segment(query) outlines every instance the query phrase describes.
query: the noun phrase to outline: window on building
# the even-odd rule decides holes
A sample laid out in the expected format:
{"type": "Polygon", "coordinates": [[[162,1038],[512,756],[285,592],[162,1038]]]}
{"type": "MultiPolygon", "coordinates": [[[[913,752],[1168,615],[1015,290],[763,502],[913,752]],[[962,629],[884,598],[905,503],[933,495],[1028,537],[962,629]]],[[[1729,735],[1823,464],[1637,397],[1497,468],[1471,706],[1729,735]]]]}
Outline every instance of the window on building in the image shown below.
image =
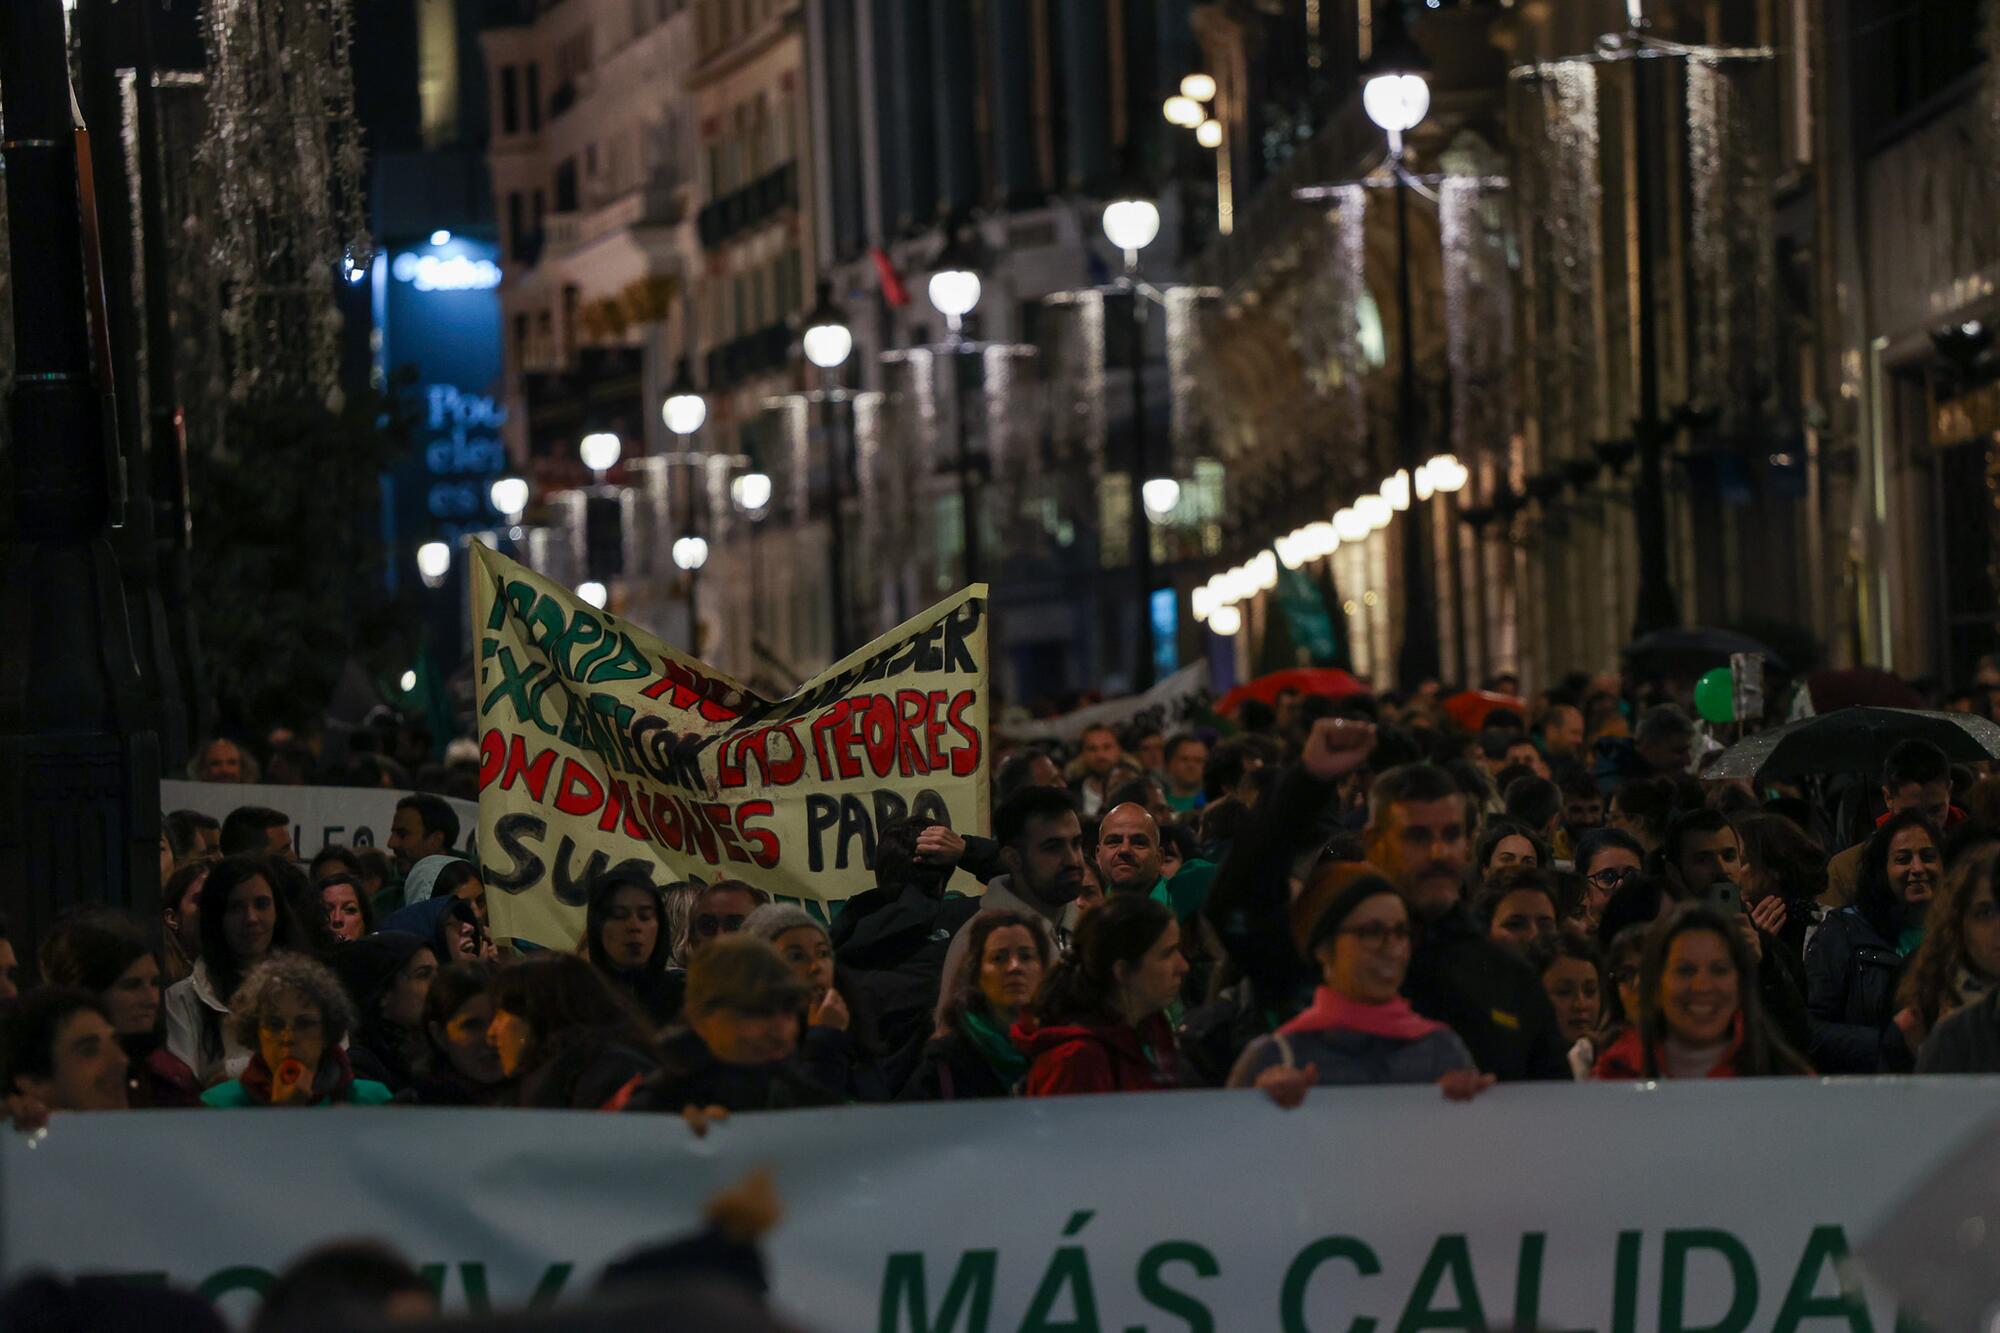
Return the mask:
{"type": "Polygon", "coordinates": [[[749,331],[752,326],[748,323],[750,311],[750,287],[747,276],[739,271],[732,279],[733,313],[732,336],[740,336],[749,331]]]}
{"type": "Polygon", "coordinates": [[[510,135],[519,133],[520,116],[518,68],[508,64],[500,69],[500,117],[503,133],[510,135]]]}
{"type": "Polygon", "coordinates": [[[559,213],[577,212],[579,204],[577,165],[574,158],[568,158],[558,165],[554,185],[554,208],[559,213]]]}
{"type": "Polygon", "coordinates": [[[513,358],[516,369],[528,367],[531,357],[529,316],[524,312],[515,314],[513,321],[513,358]]]}
{"type": "Polygon", "coordinates": [[[533,232],[539,233],[542,229],[546,212],[546,197],[544,191],[538,189],[533,192],[532,199],[533,232]]]}
{"type": "Polygon", "coordinates": [[[540,132],[542,121],[542,112],[539,65],[531,62],[525,68],[525,95],[528,132],[535,133],[540,132]]]}
{"type": "Polygon", "coordinates": [[[507,243],[509,258],[518,261],[524,260],[526,252],[526,209],[522,192],[512,190],[507,197],[507,243]]]}

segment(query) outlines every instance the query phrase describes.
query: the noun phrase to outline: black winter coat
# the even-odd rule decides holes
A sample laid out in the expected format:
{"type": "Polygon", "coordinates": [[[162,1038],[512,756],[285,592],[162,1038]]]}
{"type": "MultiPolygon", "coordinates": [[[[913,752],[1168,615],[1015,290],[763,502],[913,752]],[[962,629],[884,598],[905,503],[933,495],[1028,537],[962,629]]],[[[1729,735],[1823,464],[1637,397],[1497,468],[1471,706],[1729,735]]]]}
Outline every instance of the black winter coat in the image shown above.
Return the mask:
{"type": "Polygon", "coordinates": [[[1917,1073],[2000,1073],[2000,988],[1996,988],[1979,1000],[1962,1008],[1945,1019],[1935,1028],[1922,1047],[1916,1067],[1917,1073]]]}
{"type": "Polygon", "coordinates": [[[949,1034],[933,1038],[925,1044],[919,1062],[897,1099],[904,1101],[946,1101],[1003,1098],[1011,1095],[1007,1085],[968,1038],[955,1029],[949,1034]]]}
{"type": "Polygon", "coordinates": [[[604,969],[603,975],[637,1004],[656,1028],[664,1028],[679,1022],[685,997],[686,972],[676,968],[666,968],[659,971],[604,969]]]}
{"type": "Polygon", "coordinates": [[[1568,1080],[1573,1077],[1554,1010],[1538,975],[1523,957],[1485,937],[1471,911],[1461,902],[1435,920],[1420,923],[1403,992],[1420,1015],[1448,1025],[1463,1039],[1479,1069],[1504,1080],[1568,1080]]]}
{"type": "Polygon", "coordinates": [[[843,1097],[813,1080],[795,1059],[755,1066],[729,1065],[715,1058],[693,1030],[682,1028],[668,1034],[662,1042],[660,1071],[635,1091],[626,1109],[677,1113],[689,1106],[719,1106],[738,1112],[838,1105],[843,1097]]]}
{"type": "Polygon", "coordinates": [[[517,1104],[524,1108],[600,1110],[631,1082],[654,1074],[659,1066],[652,1053],[633,1045],[625,1034],[607,1030],[577,1029],[558,1034],[536,1067],[521,1078],[517,1104]]]}
{"type": "Polygon", "coordinates": [[[1905,961],[1890,942],[1853,906],[1829,915],[1806,951],[1807,1003],[1811,1024],[1807,1058],[1815,1070],[1823,1074],[1861,1074],[1909,1071],[1914,1063],[1900,1030],[1893,1025],[1896,989],[1905,961]]]}
{"type": "Polygon", "coordinates": [[[956,932],[980,910],[979,899],[941,896],[919,885],[871,889],[850,899],[831,924],[829,933],[837,961],[873,1015],[875,1035],[884,1051],[910,1049],[932,1025],[947,951],[956,932]]]}

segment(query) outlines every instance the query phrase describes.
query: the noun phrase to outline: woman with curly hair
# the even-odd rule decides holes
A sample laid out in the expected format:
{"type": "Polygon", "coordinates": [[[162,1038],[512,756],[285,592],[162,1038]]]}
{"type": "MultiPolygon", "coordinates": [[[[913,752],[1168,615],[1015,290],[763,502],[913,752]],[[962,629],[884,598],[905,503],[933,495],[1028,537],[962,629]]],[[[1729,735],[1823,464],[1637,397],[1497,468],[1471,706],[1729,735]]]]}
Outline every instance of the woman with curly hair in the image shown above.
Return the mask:
{"type": "Polygon", "coordinates": [[[356,1079],[342,1045],[355,1027],[355,1012],[337,977],[325,966],[304,956],[278,954],[255,965],[232,997],[229,1020],[235,1040],[255,1053],[241,1076],[211,1088],[201,1096],[204,1104],[220,1108],[378,1105],[391,1101],[390,1089],[376,1081],[356,1079]]]}
{"type": "Polygon", "coordinates": [[[1913,1053],[1920,1050],[1927,1036],[1948,1015],[1983,998],[2000,983],[2000,905],[1995,896],[1995,869],[2000,863],[2000,843],[1984,842],[1963,852],[1947,876],[1944,891],[1927,912],[1924,938],[1897,991],[1901,1007],[1892,1020],[1913,1053]]]}

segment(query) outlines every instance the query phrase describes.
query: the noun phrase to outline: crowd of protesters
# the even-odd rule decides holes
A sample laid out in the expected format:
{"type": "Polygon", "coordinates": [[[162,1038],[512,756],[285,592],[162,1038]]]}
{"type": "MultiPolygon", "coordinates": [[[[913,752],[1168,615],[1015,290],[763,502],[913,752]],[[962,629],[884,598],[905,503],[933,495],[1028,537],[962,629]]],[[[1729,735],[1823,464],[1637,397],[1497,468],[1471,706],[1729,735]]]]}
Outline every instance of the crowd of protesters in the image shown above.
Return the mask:
{"type": "MultiPolygon", "coordinates": [[[[243,805],[218,822],[185,811],[166,816],[159,921],[94,907],[65,916],[33,952],[40,985],[21,992],[12,945],[0,936],[5,1092],[15,1119],[115,1108],[439,1104],[669,1111],[700,1127],[720,1114],[845,1103],[1242,1087],[1295,1106],[1313,1085],[1428,1082],[1465,1099],[1497,1081],[2000,1070],[2000,829],[1985,821],[2000,784],[1918,739],[1899,744],[1864,790],[1701,780],[1701,730],[1672,702],[1638,708],[1594,682],[1458,730],[1429,697],[1330,699],[1292,694],[1244,707],[1231,734],[1091,727],[1071,747],[1015,748],[998,764],[991,839],[911,818],[883,828],[875,850],[875,886],[825,917],[738,881],[667,883],[611,872],[591,885],[582,941],[569,953],[492,938],[479,868],[461,856],[457,813],[435,794],[405,796],[382,851],[329,846],[302,865],[284,811],[243,805]],[[1837,825],[1867,805],[1874,826],[1846,839],[1837,825]]],[[[197,763],[211,781],[247,779],[250,757],[219,741],[197,763]]]]}

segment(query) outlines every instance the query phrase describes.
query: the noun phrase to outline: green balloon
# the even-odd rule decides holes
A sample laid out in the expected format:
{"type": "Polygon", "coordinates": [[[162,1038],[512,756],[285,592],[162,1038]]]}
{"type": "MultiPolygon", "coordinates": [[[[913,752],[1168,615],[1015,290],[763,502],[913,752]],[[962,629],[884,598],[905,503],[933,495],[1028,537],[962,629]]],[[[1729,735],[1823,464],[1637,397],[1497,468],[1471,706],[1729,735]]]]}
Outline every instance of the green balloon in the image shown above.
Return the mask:
{"type": "Polygon", "coordinates": [[[1714,669],[1702,676],[1696,685],[1694,695],[1696,708],[1701,717],[1712,723],[1722,724],[1736,722],[1733,673],[1728,667],[1714,669]]]}

